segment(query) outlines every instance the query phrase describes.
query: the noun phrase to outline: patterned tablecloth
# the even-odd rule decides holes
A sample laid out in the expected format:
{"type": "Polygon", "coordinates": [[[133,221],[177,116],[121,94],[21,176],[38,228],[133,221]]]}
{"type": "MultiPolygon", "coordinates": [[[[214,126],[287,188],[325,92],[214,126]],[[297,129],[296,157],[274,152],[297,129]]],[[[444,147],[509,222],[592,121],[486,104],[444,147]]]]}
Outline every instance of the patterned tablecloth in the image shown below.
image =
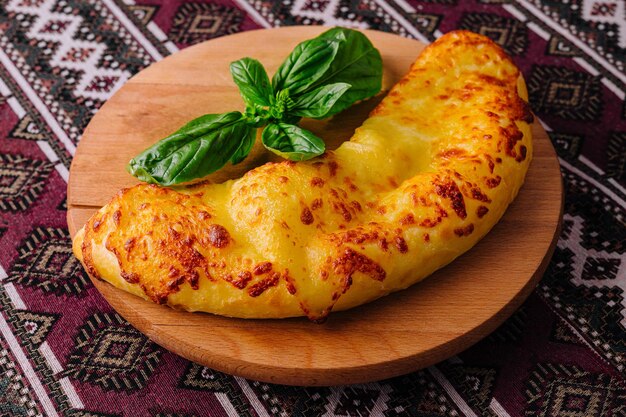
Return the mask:
{"type": "Polygon", "coordinates": [[[626,23],[625,0],[472,0],[393,0],[217,0],[205,2],[151,0],[7,0],[0,2],[0,382],[0,416],[271,416],[582,416],[626,416],[626,202],[626,75],[625,71],[626,23]],[[566,193],[563,229],[556,252],[539,286],[519,310],[493,334],[465,352],[425,370],[389,380],[364,385],[323,388],[299,388],[273,385],[234,377],[191,363],[153,344],[118,316],[95,290],[71,252],[65,217],[67,171],[84,127],[109,96],[130,77],[147,65],[193,43],[249,29],[293,24],[318,24],[369,27],[428,42],[457,27],[487,34],[504,47],[522,69],[528,83],[532,107],[545,126],[559,154],[566,193]]]}

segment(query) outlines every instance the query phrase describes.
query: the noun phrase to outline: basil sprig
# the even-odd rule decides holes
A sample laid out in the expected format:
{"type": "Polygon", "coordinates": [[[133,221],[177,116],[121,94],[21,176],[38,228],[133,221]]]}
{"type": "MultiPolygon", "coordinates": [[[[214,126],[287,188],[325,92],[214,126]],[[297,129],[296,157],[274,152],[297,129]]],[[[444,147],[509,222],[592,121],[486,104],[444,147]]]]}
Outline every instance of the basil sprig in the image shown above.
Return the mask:
{"type": "Polygon", "coordinates": [[[263,127],[262,142],[267,149],[284,158],[296,161],[309,159],[322,154],[326,150],[323,140],[312,133],[296,125],[302,117],[321,119],[335,115],[358,101],[372,97],[380,91],[382,84],[382,61],[379,53],[363,33],[345,28],[333,28],[313,39],[302,42],[296,47],[277,70],[271,81],[259,60],[246,57],[231,63],[230,72],[246,105],[245,113],[235,111],[222,114],[207,114],[191,121],[177,131],[145,150],[130,161],[126,169],[140,180],[167,186],[187,182],[207,175],[221,168],[228,162],[236,165],[247,157],[255,142],[257,129],[263,127]]]}

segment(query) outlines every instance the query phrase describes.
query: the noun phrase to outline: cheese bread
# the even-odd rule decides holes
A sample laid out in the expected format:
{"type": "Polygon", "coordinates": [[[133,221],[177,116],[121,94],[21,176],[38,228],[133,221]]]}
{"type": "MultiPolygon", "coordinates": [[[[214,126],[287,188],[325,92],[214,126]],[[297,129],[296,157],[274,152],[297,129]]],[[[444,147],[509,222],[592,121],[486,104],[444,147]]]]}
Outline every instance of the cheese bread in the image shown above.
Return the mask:
{"type": "Polygon", "coordinates": [[[522,186],[532,155],[531,116],[524,79],[509,57],[487,37],[458,30],[445,35],[424,50],[406,75],[396,84],[349,141],[334,150],[310,161],[269,163],[247,172],[243,177],[219,184],[206,183],[170,188],[144,184],[121,190],[87,222],[74,239],[74,252],[91,275],[142,298],[181,309],[244,318],[279,318],[305,315],[313,320],[323,320],[331,311],[351,308],[413,285],[471,248],[497,223],[522,186]]]}

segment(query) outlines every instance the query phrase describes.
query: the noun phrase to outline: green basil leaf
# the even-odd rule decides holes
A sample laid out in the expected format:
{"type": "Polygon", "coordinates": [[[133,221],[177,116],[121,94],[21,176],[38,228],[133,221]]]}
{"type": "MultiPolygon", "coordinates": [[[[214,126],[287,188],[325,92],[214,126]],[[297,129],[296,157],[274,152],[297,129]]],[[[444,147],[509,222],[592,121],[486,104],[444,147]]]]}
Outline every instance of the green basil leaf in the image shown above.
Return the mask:
{"type": "Polygon", "coordinates": [[[325,150],[325,146],[324,141],[310,132],[295,125],[283,123],[269,123],[262,132],[262,140],[263,144],[267,149],[284,158],[296,161],[307,160],[322,154],[325,150]]]}
{"type": "Polygon", "coordinates": [[[356,102],[376,95],[382,89],[382,76],[383,68],[381,55],[365,35],[358,31],[344,28],[338,27],[324,32],[316,38],[336,42],[338,46],[338,51],[330,66],[323,76],[313,81],[311,88],[317,88],[322,85],[338,83],[349,83],[352,87],[336,101],[332,109],[326,116],[331,116],[349,107],[356,102]]]}
{"type": "Polygon", "coordinates": [[[322,77],[329,68],[336,56],[339,44],[334,40],[318,39],[316,38],[299,43],[296,47],[278,69],[275,74],[272,80],[272,85],[275,91],[279,91],[288,89],[292,95],[298,94],[307,88],[313,83],[322,77]]]}
{"type": "Polygon", "coordinates": [[[255,142],[257,129],[255,128],[250,128],[246,136],[242,138],[240,146],[237,150],[232,156],[230,160],[233,165],[235,165],[243,161],[247,157],[251,150],[255,142]]]}
{"type": "Polygon", "coordinates": [[[243,141],[247,139],[253,129],[246,124],[244,116],[237,111],[221,114],[208,114],[193,120],[174,133],[161,140],[138,155],[129,162],[127,169],[131,174],[143,181],[167,186],[181,183],[205,176],[221,168],[236,155],[240,156],[245,152],[238,153],[243,141]]]}
{"type": "Polygon", "coordinates": [[[335,83],[322,86],[312,91],[297,97],[288,112],[294,115],[318,119],[326,117],[338,100],[350,89],[351,85],[346,83],[335,83]]]}
{"type": "Polygon", "coordinates": [[[258,60],[247,57],[239,60],[235,61],[230,64],[230,71],[234,81],[238,87],[245,102],[249,105],[254,105],[269,106],[273,91],[269,78],[263,66],[258,60]]]}

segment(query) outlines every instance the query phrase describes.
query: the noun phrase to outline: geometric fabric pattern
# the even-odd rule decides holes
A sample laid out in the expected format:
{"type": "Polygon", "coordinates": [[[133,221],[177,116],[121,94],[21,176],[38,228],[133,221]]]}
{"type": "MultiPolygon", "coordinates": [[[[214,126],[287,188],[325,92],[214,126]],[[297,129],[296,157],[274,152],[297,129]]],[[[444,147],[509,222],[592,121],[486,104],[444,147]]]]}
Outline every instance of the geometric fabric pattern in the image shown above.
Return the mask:
{"type": "Polygon", "coordinates": [[[36,201],[44,186],[52,167],[50,163],[44,160],[30,159],[21,155],[5,154],[0,154],[0,211],[11,212],[23,211],[36,201]]]}
{"type": "Polygon", "coordinates": [[[29,311],[20,311],[15,314],[19,320],[19,326],[18,330],[21,333],[23,340],[28,340],[33,346],[37,347],[46,340],[48,334],[60,316],[58,315],[42,313],[37,313],[29,311]]]}
{"type": "Polygon", "coordinates": [[[24,286],[37,288],[47,293],[77,295],[83,292],[90,281],[80,263],[72,254],[69,234],[67,229],[38,227],[29,234],[18,249],[20,254],[9,274],[8,281],[17,283],[24,286]]]}
{"type": "Polygon", "coordinates": [[[131,5],[128,7],[134,16],[141,24],[146,25],[150,22],[159,8],[158,6],[140,5],[131,5]]]}
{"type": "Polygon", "coordinates": [[[560,157],[569,160],[575,160],[580,154],[584,140],[584,136],[575,134],[570,134],[554,132],[550,132],[549,135],[552,142],[560,157]]]}
{"type": "Polygon", "coordinates": [[[626,182],[626,132],[614,132],[610,137],[607,149],[607,176],[626,182]]]}
{"type": "Polygon", "coordinates": [[[238,32],[245,15],[237,8],[214,4],[198,3],[185,3],[179,7],[174,18],[174,23],[170,33],[173,39],[177,43],[190,45],[202,41],[221,36],[238,32]]]}
{"type": "Polygon", "coordinates": [[[41,411],[34,401],[28,388],[26,388],[25,379],[12,359],[8,349],[4,348],[4,343],[0,343],[0,416],[5,417],[29,417],[37,415],[41,415],[41,411]]]}
{"type": "Polygon", "coordinates": [[[180,380],[178,386],[181,388],[199,391],[214,392],[225,393],[239,416],[249,416],[253,415],[248,404],[243,395],[231,395],[237,392],[236,384],[230,376],[203,366],[190,362],[186,370],[180,380]]]}
{"type": "MultiPolygon", "coordinates": [[[[111,417],[300,416],[451,416],[569,416],[624,416],[626,352],[626,2],[617,0],[280,0],[8,0],[0,3],[0,417],[30,416],[111,417]],[[467,350],[423,370],[373,383],[330,387],[294,387],[238,378],[189,361],[157,346],[116,314],[100,295],[72,254],[66,219],[66,192],[69,166],[89,120],[127,80],[146,67],[189,45],[241,31],[301,24],[375,29],[429,42],[454,29],[464,28],[484,34],[502,46],[519,66],[527,82],[530,108],[548,132],[560,160],[565,196],[561,234],[547,270],[530,297],[498,329],[467,350]]],[[[386,349],[383,339],[375,349],[386,349]]]]}
{"type": "Polygon", "coordinates": [[[464,16],[460,24],[460,28],[473,31],[487,36],[504,48],[506,52],[512,55],[523,55],[527,47],[528,39],[527,28],[523,23],[513,18],[505,18],[501,16],[492,14],[481,14],[471,13],[464,16]]]}
{"type": "Polygon", "coordinates": [[[537,111],[546,112],[567,119],[593,121],[598,119],[602,110],[602,93],[599,79],[583,72],[570,70],[562,67],[546,66],[535,66],[531,72],[528,84],[530,99],[537,111]]]}
{"type": "Polygon", "coordinates": [[[46,136],[42,133],[40,128],[35,121],[28,115],[21,119],[8,136],[20,139],[35,140],[44,140],[46,136]]]}
{"type": "Polygon", "coordinates": [[[86,322],[80,329],[75,341],[74,349],[68,359],[68,365],[64,374],[79,380],[97,385],[106,390],[125,391],[131,391],[143,388],[154,371],[159,362],[162,350],[116,314],[104,314],[98,313],[88,318],[86,322]]]}
{"type": "Polygon", "coordinates": [[[529,403],[525,416],[562,416],[581,417],[622,416],[626,414],[626,386],[621,379],[605,374],[596,374],[584,371],[575,366],[547,363],[538,365],[529,381],[526,393],[529,403]]]}

